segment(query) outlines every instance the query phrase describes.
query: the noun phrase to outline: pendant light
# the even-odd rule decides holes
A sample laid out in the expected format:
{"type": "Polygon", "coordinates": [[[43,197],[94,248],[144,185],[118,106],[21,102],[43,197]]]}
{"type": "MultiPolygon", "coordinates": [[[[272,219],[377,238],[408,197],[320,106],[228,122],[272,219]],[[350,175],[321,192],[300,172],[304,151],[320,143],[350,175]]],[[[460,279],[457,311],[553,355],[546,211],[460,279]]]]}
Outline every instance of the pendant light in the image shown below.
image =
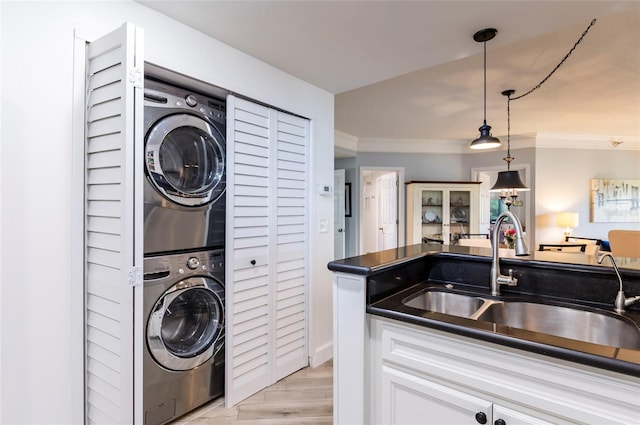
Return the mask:
{"type": "Polygon", "coordinates": [[[501,95],[507,96],[507,156],[503,159],[507,164],[507,171],[499,171],[496,183],[490,190],[490,192],[500,192],[500,197],[507,207],[509,209],[518,196],[518,191],[526,191],[530,190],[522,181],[517,170],[512,172],[510,169],[510,164],[515,158],[512,157],[510,153],[510,105],[511,97],[516,91],[512,89],[502,91],[501,95]]]}
{"type": "Polygon", "coordinates": [[[479,128],[480,136],[471,142],[470,149],[488,149],[502,146],[500,140],[491,135],[491,126],[487,125],[486,118],[486,42],[494,38],[497,33],[497,30],[493,28],[488,28],[476,32],[473,37],[476,42],[482,42],[484,45],[484,116],[483,125],[479,128]]]}

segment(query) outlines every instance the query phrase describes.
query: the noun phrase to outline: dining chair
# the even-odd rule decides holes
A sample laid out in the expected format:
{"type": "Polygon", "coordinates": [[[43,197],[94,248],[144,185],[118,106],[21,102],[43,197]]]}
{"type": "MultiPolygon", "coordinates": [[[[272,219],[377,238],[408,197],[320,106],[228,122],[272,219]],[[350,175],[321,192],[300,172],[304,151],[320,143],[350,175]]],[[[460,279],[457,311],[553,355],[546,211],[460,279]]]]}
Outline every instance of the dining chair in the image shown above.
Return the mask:
{"type": "Polygon", "coordinates": [[[587,245],[585,253],[588,255],[597,255],[602,248],[602,239],[573,236],[565,236],[565,243],[586,243],[587,245]]]}
{"type": "Polygon", "coordinates": [[[569,243],[565,243],[561,244],[540,244],[538,250],[541,251],[566,252],[578,252],[585,253],[587,245],[586,243],[577,243],[573,244],[569,243]]]}
{"type": "Polygon", "coordinates": [[[489,234],[487,233],[460,233],[459,235],[459,239],[490,239],[489,234]]]}
{"type": "Polygon", "coordinates": [[[609,230],[608,235],[612,255],[618,257],[640,258],[640,230],[609,230]]]}

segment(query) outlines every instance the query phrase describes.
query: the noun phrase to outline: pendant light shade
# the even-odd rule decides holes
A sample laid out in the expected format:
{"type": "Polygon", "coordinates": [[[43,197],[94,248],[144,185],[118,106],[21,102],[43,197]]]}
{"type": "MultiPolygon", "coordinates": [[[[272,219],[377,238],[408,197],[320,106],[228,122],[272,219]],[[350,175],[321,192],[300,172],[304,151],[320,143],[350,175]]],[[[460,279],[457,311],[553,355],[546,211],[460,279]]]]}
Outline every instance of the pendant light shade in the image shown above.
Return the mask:
{"type": "Polygon", "coordinates": [[[483,125],[479,128],[480,136],[471,142],[470,147],[472,149],[488,149],[500,147],[501,143],[499,139],[492,136],[491,133],[491,126],[487,125],[486,118],[486,42],[494,38],[497,33],[497,30],[493,28],[486,28],[488,29],[481,30],[475,33],[473,37],[476,42],[482,42],[484,46],[484,114],[483,125]]]}
{"type": "Polygon", "coordinates": [[[487,149],[496,148],[501,146],[501,141],[497,138],[492,136],[490,131],[492,126],[487,125],[485,120],[483,124],[479,129],[480,133],[480,137],[472,141],[470,147],[472,149],[487,149]]]}
{"type": "Polygon", "coordinates": [[[522,181],[518,172],[519,171],[500,171],[498,175],[496,182],[490,190],[492,192],[498,192],[516,190],[522,191],[526,191],[530,190],[522,181]]]}

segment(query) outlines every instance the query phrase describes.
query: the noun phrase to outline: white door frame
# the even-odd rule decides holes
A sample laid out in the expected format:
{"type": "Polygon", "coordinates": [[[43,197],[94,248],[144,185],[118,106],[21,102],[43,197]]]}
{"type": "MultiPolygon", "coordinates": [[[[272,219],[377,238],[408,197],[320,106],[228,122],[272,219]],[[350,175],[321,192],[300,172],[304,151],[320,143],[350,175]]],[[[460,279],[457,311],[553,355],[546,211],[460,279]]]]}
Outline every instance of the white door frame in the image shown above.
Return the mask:
{"type": "Polygon", "coordinates": [[[405,246],[405,183],[405,171],[404,167],[379,167],[361,166],[359,169],[359,184],[356,191],[358,199],[358,232],[356,254],[361,255],[361,250],[364,245],[363,235],[366,229],[364,229],[364,200],[362,196],[362,189],[365,185],[365,181],[364,177],[366,172],[396,172],[398,176],[398,247],[405,246]]]}
{"type": "MultiPolygon", "coordinates": [[[[532,220],[533,220],[534,209],[531,200],[531,191],[519,192],[519,197],[525,202],[526,217],[524,223],[523,223],[526,229],[526,239],[531,250],[532,244],[534,240],[534,229],[532,220]]],[[[528,164],[511,164],[510,170],[515,171],[524,171],[524,184],[529,188],[531,188],[531,166],[528,164]]],[[[479,167],[471,168],[471,177],[472,181],[479,181],[479,172],[494,172],[505,171],[504,165],[501,166],[479,167]]],[[[478,197],[482,200],[482,194],[478,197]]],[[[481,204],[479,208],[483,208],[481,204]]]]}
{"type": "Polygon", "coordinates": [[[345,169],[336,169],[334,172],[334,225],[333,229],[334,235],[334,259],[341,259],[346,257],[346,251],[345,204],[345,169]],[[341,245],[341,249],[337,248],[341,245]]]}

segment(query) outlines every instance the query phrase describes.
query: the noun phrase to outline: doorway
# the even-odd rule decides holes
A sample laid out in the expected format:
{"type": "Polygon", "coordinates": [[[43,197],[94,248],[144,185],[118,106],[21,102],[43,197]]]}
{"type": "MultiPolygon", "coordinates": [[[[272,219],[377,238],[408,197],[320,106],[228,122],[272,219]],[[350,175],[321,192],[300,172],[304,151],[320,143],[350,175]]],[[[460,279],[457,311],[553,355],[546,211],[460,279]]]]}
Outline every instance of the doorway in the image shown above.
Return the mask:
{"type": "MultiPolygon", "coordinates": [[[[479,233],[489,233],[496,218],[506,207],[499,199],[498,194],[489,192],[490,188],[494,185],[499,171],[504,171],[504,166],[494,167],[472,168],[472,181],[481,181],[480,190],[480,222],[479,233]]],[[[524,228],[526,241],[531,247],[531,243],[534,239],[534,229],[532,226],[532,218],[531,191],[518,192],[518,202],[511,207],[511,211],[519,218],[524,228]]],[[[530,168],[529,164],[511,164],[511,170],[519,172],[521,178],[527,187],[531,188],[531,181],[530,168]]]]}
{"type": "Polygon", "coordinates": [[[359,210],[359,253],[362,254],[396,248],[403,245],[405,240],[404,227],[404,168],[378,167],[361,167],[360,171],[359,210]]]}

